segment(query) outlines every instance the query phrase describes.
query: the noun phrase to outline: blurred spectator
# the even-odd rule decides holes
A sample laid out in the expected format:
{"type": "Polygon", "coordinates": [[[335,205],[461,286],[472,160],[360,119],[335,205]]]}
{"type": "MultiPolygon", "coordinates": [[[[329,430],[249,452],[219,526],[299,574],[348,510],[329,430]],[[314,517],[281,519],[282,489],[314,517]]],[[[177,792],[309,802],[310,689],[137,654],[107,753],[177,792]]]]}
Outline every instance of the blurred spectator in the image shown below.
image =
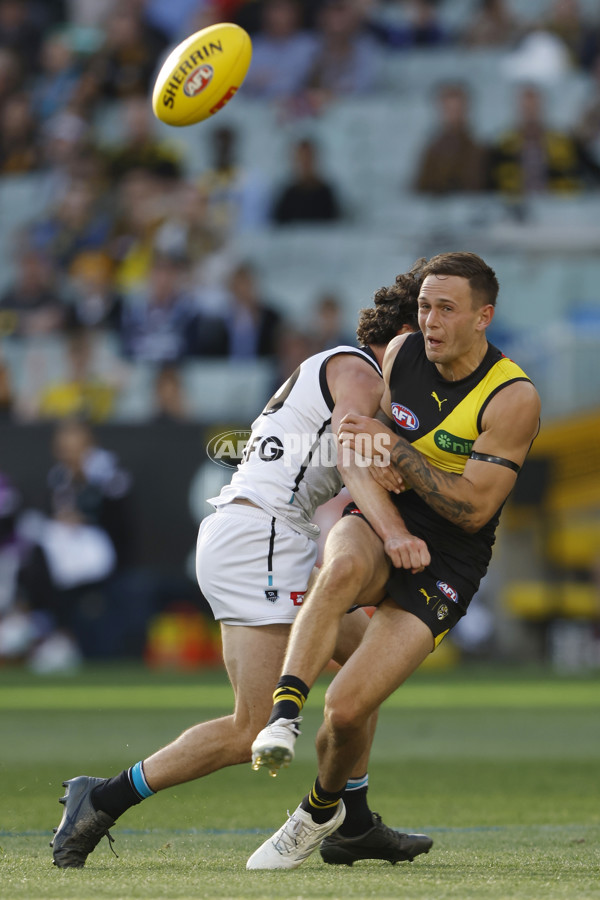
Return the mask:
{"type": "Polygon", "coordinates": [[[157,423],[177,423],[189,421],[190,417],[189,405],[185,393],[180,370],[176,365],[166,364],[159,367],[156,373],[154,385],[154,412],[153,421],[157,423]]]}
{"type": "Polygon", "coordinates": [[[594,30],[591,23],[587,20],[578,0],[554,0],[549,15],[539,21],[540,29],[547,31],[560,39],[568,50],[573,64],[578,67],[589,68],[596,54],[600,49],[598,41],[598,32],[594,30]]]}
{"type": "Polygon", "coordinates": [[[473,47],[505,47],[511,45],[520,35],[523,27],[505,0],[480,0],[478,8],[463,35],[464,42],[473,47]]]}
{"type": "Polygon", "coordinates": [[[132,526],[132,478],[113,453],[99,446],[89,425],[75,420],[68,420],[58,425],[53,436],[52,449],[55,460],[47,475],[48,498],[47,515],[31,515],[26,525],[26,533],[41,545],[47,559],[55,597],[54,614],[59,626],[72,634],[86,657],[114,656],[122,647],[133,616],[140,631],[137,641],[143,641],[145,616],[138,610],[139,598],[122,590],[131,565],[135,530],[132,526]]]}
{"type": "Polygon", "coordinates": [[[448,40],[449,36],[440,21],[435,0],[410,0],[406,5],[406,20],[400,24],[388,20],[377,15],[377,7],[369,20],[369,29],[374,36],[386,45],[394,49],[401,48],[428,47],[440,45],[448,40]]]}
{"type": "Polygon", "coordinates": [[[518,195],[542,192],[565,194],[577,192],[582,186],[580,158],[576,143],[570,135],[554,130],[548,125],[544,115],[542,94],[536,87],[525,86],[520,89],[518,96],[517,120],[513,128],[500,136],[491,149],[491,180],[493,189],[507,194],[518,195]]]}
{"type": "Polygon", "coordinates": [[[41,49],[41,70],[34,81],[32,88],[32,102],[35,115],[43,121],[48,119],[68,105],[77,85],[80,74],[68,31],[64,29],[51,32],[44,37],[41,49]]]}
{"type": "Polygon", "coordinates": [[[305,83],[312,64],[316,49],[316,38],[311,34],[301,29],[301,12],[299,0],[267,0],[263,5],[260,31],[253,39],[252,63],[244,84],[244,90],[253,95],[269,99],[289,97],[297,93],[305,83]]]}
{"type": "MultiPolygon", "coordinates": [[[[229,11],[229,5],[228,0],[199,0],[190,15],[185,20],[180,22],[181,28],[180,33],[181,39],[202,29],[218,23],[233,21],[232,15],[229,11]]],[[[256,6],[256,0],[250,0],[252,6],[256,6]]],[[[183,0],[178,0],[178,2],[183,2],[183,0]]]]}
{"type": "Polygon", "coordinates": [[[226,236],[214,221],[214,210],[211,206],[205,189],[195,182],[179,181],[171,196],[171,210],[155,232],[154,247],[158,253],[175,253],[189,258],[192,268],[192,277],[195,288],[201,289],[220,279],[226,256],[226,236]]]}
{"type": "Polygon", "coordinates": [[[22,511],[22,497],[12,482],[4,473],[0,473],[0,665],[7,662],[19,662],[31,655],[39,643],[50,634],[54,625],[52,614],[55,608],[54,590],[45,553],[37,542],[28,539],[19,531],[19,518],[22,511]]]}
{"type": "Polygon", "coordinates": [[[575,132],[583,162],[596,181],[600,173],[600,52],[594,62],[591,73],[593,78],[591,83],[592,95],[577,123],[575,132]]]}
{"type": "Polygon", "coordinates": [[[274,378],[273,393],[277,391],[281,386],[295,371],[306,358],[315,352],[312,336],[305,331],[288,323],[284,323],[278,330],[275,359],[276,367],[274,378]]]}
{"type": "Polygon", "coordinates": [[[115,277],[117,288],[125,292],[138,289],[148,278],[152,260],[155,233],[170,208],[170,199],[165,196],[164,182],[156,173],[146,169],[133,169],[120,180],[116,193],[114,218],[109,245],[111,254],[117,265],[115,277]]]}
{"type": "Polygon", "coordinates": [[[57,373],[45,383],[34,400],[36,418],[54,420],[69,418],[76,416],[95,424],[109,420],[114,410],[116,400],[122,386],[123,377],[116,357],[110,357],[108,361],[102,358],[102,351],[106,352],[95,333],[85,328],[72,326],[66,334],[66,345],[64,353],[64,371],[57,373]]]}
{"type": "Polygon", "coordinates": [[[328,102],[338,97],[368,94],[376,88],[379,73],[380,53],[374,40],[367,32],[363,8],[358,0],[326,0],[318,16],[318,44],[313,66],[306,81],[307,98],[312,109],[318,112],[328,102]]]}
{"type": "MultiPolygon", "coordinates": [[[[53,453],[55,461],[48,473],[49,508],[54,520],[73,525],[85,525],[101,530],[111,544],[112,552],[108,551],[106,541],[102,541],[102,555],[96,560],[97,570],[94,577],[87,576],[86,580],[109,574],[115,565],[126,565],[131,561],[132,537],[126,512],[132,487],[131,475],[122,468],[114,454],[98,446],[92,428],[82,421],[71,419],[57,425],[53,438],[53,453]]],[[[70,568],[85,564],[84,560],[73,559],[74,554],[68,552],[55,562],[57,567],[64,570],[64,587],[74,582],[73,572],[67,572],[70,568]]]]}
{"type": "Polygon", "coordinates": [[[156,254],[144,291],[130,296],[124,306],[121,335],[123,350],[127,357],[134,360],[160,364],[176,362],[190,356],[222,356],[227,354],[227,334],[222,320],[198,310],[191,294],[188,281],[189,275],[189,259],[177,255],[156,254]]]}
{"type": "Polygon", "coordinates": [[[335,190],[320,171],[316,145],[310,139],[303,139],[295,145],[293,153],[294,174],[289,182],[283,186],[273,205],[272,218],[279,225],[301,222],[313,222],[337,220],[341,217],[340,209],[335,190]]]}
{"type": "Polygon", "coordinates": [[[7,98],[0,110],[0,175],[12,175],[28,173],[40,168],[40,157],[36,121],[33,115],[29,95],[24,93],[17,93],[7,98]]]}
{"type": "Polygon", "coordinates": [[[311,354],[332,348],[339,345],[356,345],[356,336],[346,329],[344,321],[344,307],[338,296],[332,293],[325,293],[318,300],[315,306],[311,323],[311,332],[313,336],[313,347],[311,354]]]}
{"type": "Polygon", "coordinates": [[[124,0],[113,9],[105,24],[105,39],[103,45],[93,59],[91,66],[100,83],[103,95],[107,99],[122,99],[129,96],[151,93],[153,77],[157,70],[158,63],[167,44],[166,36],[145,19],[143,13],[143,5],[129,0],[124,0]]]}
{"type": "Polygon", "coordinates": [[[232,359],[247,359],[274,356],[277,351],[279,329],[282,324],[282,316],[262,298],[256,270],[250,263],[245,262],[238,265],[232,272],[228,282],[228,304],[226,314],[226,323],[229,335],[229,354],[232,359]]]}
{"type": "Polygon", "coordinates": [[[7,337],[28,337],[59,332],[65,325],[67,318],[67,310],[52,266],[44,255],[25,246],[17,256],[17,271],[13,282],[9,285],[0,298],[0,334],[7,337]]]}
{"type": "Polygon", "coordinates": [[[29,73],[37,71],[39,62],[39,55],[41,40],[41,25],[31,13],[30,4],[23,0],[0,0],[0,47],[12,50],[18,57],[24,71],[29,73]]]}
{"type": "Polygon", "coordinates": [[[120,330],[122,310],[122,298],[114,286],[115,263],[105,251],[92,250],[79,253],[72,262],[69,271],[69,315],[74,324],[91,328],[103,328],[116,333],[120,330]]]}
{"type": "Polygon", "coordinates": [[[469,119],[469,96],[465,87],[458,84],[445,84],[438,89],[436,98],[438,109],[438,130],[422,152],[414,185],[416,191],[439,195],[451,193],[481,191],[486,188],[486,149],[473,135],[469,119]]]}
{"type": "Polygon", "coordinates": [[[86,30],[99,31],[105,24],[113,12],[119,4],[121,0],[65,0],[68,13],[66,17],[76,28],[86,30]]]}
{"type": "Polygon", "coordinates": [[[22,82],[22,72],[18,56],[11,50],[0,45],[0,109],[6,99],[18,91],[22,82]]]}
{"type": "Polygon", "coordinates": [[[261,177],[257,172],[242,165],[239,160],[240,152],[238,131],[229,126],[218,126],[210,133],[210,163],[203,171],[199,181],[200,189],[205,192],[208,200],[212,225],[217,228],[224,238],[237,231],[259,227],[265,223],[268,217],[268,197],[266,187],[261,177]]]}
{"type": "Polygon", "coordinates": [[[180,153],[173,144],[157,136],[154,126],[155,122],[147,96],[143,94],[137,95],[133,94],[120,102],[121,133],[118,143],[105,151],[109,170],[112,177],[119,179],[125,174],[133,169],[144,169],[175,179],[181,175],[181,166],[180,153]]]}
{"type": "MultiPolygon", "coordinates": [[[[146,15],[148,22],[162,33],[174,44],[200,29],[192,25],[192,18],[203,13],[210,4],[207,0],[171,0],[167,3],[163,0],[146,0],[146,15]]],[[[225,17],[222,21],[228,21],[225,17]]]]}
{"type": "Polygon", "coordinates": [[[76,178],[68,183],[63,193],[58,197],[54,210],[46,217],[34,223],[29,230],[29,241],[35,249],[45,254],[58,266],[66,269],[80,252],[87,250],[99,250],[105,246],[110,232],[111,221],[100,190],[100,184],[96,184],[90,179],[76,178]]]}
{"type": "Polygon", "coordinates": [[[42,163],[45,174],[45,194],[50,205],[58,203],[67,190],[71,179],[79,177],[87,177],[91,164],[96,163],[98,157],[91,140],[91,132],[86,119],[72,111],[62,110],[54,115],[42,125],[40,138],[42,163]]]}
{"type": "Polygon", "coordinates": [[[0,422],[5,422],[9,421],[13,418],[14,410],[14,396],[11,371],[5,360],[0,355],[0,422]]]}

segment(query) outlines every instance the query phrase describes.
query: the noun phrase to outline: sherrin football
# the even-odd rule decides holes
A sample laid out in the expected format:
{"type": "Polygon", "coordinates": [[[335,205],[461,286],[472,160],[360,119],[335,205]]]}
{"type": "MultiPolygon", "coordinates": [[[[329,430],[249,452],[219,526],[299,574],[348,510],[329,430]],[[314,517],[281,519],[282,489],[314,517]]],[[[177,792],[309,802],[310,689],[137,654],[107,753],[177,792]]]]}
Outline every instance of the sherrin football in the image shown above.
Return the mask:
{"type": "Polygon", "coordinates": [[[158,119],[172,126],[187,126],[209,118],[225,106],[235,94],[243,82],[251,62],[252,48],[250,37],[245,30],[233,23],[221,23],[202,29],[181,42],[170,54],[163,64],[157,77],[153,92],[152,105],[154,113],[158,119]]]}

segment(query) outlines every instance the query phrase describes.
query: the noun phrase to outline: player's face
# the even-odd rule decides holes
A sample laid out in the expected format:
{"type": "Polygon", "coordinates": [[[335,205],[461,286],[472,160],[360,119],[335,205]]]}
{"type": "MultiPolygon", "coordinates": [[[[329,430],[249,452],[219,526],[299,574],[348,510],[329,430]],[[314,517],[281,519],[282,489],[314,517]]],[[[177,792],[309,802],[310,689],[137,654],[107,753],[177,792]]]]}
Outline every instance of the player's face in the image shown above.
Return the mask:
{"type": "Polygon", "coordinates": [[[419,314],[419,326],[424,335],[427,358],[436,364],[441,374],[450,380],[456,380],[469,374],[480,362],[481,349],[485,344],[485,329],[491,320],[494,308],[489,305],[477,305],[474,301],[468,280],[462,277],[429,275],[424,280],[418,300],[419,314]]]}

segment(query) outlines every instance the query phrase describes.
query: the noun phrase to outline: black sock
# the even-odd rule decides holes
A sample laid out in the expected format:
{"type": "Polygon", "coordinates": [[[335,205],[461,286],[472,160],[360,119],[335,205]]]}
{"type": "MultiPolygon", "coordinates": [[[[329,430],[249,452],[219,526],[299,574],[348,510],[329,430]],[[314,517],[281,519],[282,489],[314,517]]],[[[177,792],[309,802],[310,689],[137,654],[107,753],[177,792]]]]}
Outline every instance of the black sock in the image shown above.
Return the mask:
{"type": "Polygon", "coordinates": [[[130,768],[116,776],[108,779],[93,789],[91,796],[91,802],[96,810],[104,812],[115,820],[131,807],[140,803],[143,799],[133,786],[130,776],[130,768]]]}
{"type": "Polygon", "coordinates": [[[300,679],[292,675],[284,675],[278,682],[275,690],[273,694],[273,700],[274,706],[268,724],[271,724],[279,718],[293,719],[297,718],[305,702],[309,692],[308,686],[300,679]]]}
{"type": "Polygon", "coordinates": [[[346,807],[346,817],[340,828],[340,832],[349,838],[363,834],[373,827],[373,814],[367,803],[368,774],[361,778],[350,778],[347,784],[343,796],[344,803],[346,807]]]}
{"type": "Polygon", "coordinates": [[[314,821],[318,824],[323,824],[333,817],[337,810],[341,798],[345,790],[334,792],[329,792],[323,789],[317,776],[317,778],[310,793],[304,797],[300,805],[302,809],[310,814],[314,821]]]}

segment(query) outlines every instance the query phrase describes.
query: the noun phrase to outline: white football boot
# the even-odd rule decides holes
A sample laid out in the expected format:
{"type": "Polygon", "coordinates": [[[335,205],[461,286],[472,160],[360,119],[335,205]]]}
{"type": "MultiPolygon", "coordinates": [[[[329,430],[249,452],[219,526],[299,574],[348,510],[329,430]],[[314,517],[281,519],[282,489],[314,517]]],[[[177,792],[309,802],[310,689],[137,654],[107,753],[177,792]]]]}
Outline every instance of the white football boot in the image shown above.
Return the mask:
{"type": "Polygon", "coordinates": [[[246,868],[254,870],[287,869],[297,868],[320,845],[321,841],[339,828],[345,819],[346,812],[344,803],[340,800],[334,816],[323,824],[316,824],[310,815],[299,806],[280,829],[257,849],[247,861],[246,868]]]}
{"type": "Polygon", "coordinates": [[[292,719],[279,718],[273,723],[268,725],[259,732],[251,747],[252,757],[252,767],[255,771],[262,767],[268,768],[274,778],[280,768],[289,766],[294,757],[294,747],[296,739],[301,732],[297,726],[303,717],[292,719]]]}

